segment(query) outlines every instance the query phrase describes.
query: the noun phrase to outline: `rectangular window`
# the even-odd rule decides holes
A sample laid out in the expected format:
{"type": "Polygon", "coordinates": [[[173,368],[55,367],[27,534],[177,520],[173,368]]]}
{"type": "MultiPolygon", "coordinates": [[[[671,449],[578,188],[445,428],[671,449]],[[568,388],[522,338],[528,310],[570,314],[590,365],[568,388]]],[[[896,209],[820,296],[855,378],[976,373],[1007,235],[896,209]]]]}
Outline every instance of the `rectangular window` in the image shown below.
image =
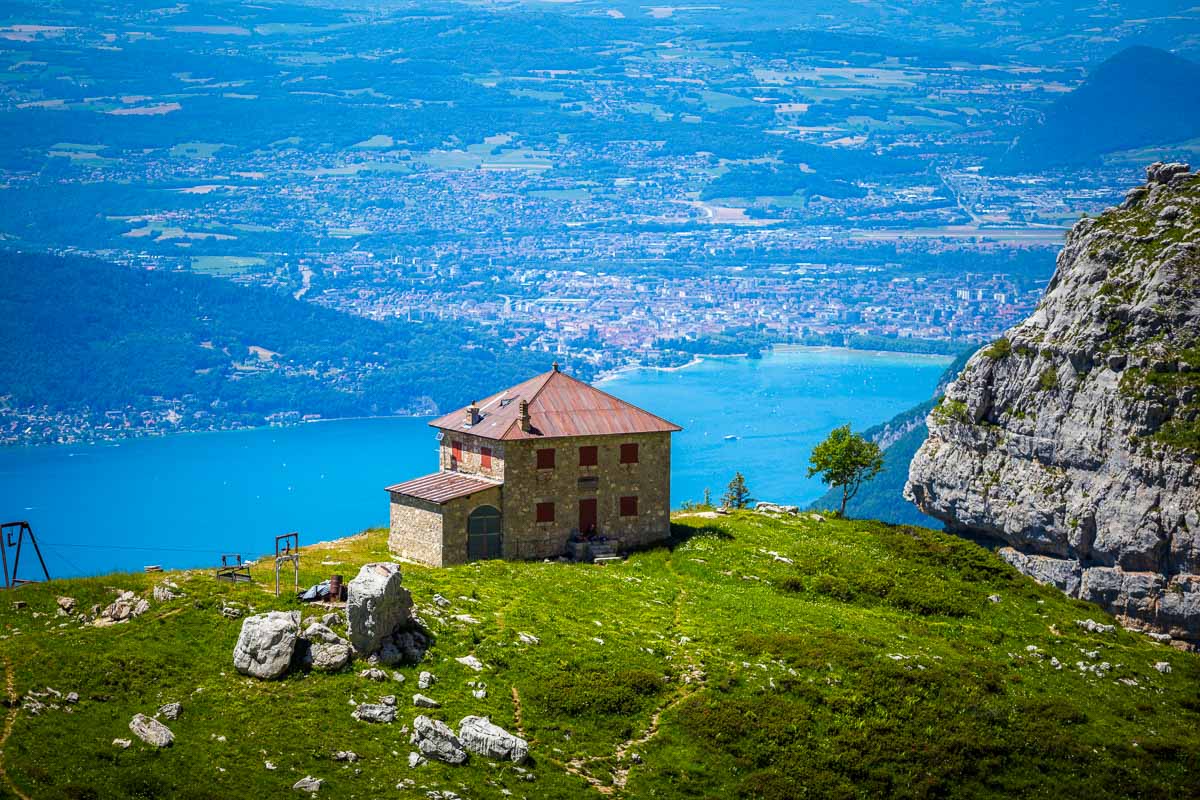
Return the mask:
{"type": "Polygon", "coordinates": [[[620,451],[620,463],[625,464],[633,464],[639,462],[639,445],[636,443],[621,444],[620,451]]]}
{"type": "Polygon", "coordinates": [[[459,441],[452,441],[452,458],[456,463],[460,463],[462,460],[462,443],[459,441]]]}
{"type": "Polygon", "coordinates": [[[555,468],[555,451],[553,448],[537,449],[537,469],[551,469],[555,468]]]}
{"type": "Polygon", "coordinates": [[[625,517],[634,517],[638,515],[638,496],[620,496],[619,506],[620,516],[625,517]]]}
{"type": "Polygon", "coordinates": [[[583,467],[590,466],[596,466],[598,463],[598,446],[581,446],[579,449],[579,466],[583,467]]]}
{"type": "Polygon", "coordinates": [[[480,447],[480,461],[482,469],[490,469],[492,466],[492,452],[490,448],[484,447],[480,447]]]}
{"type": "Polygon", "coordinates": [[[541,523],[553,523],[555,520],[555,504],[552,502],[540,502],[536,504],[536,522],[541,523]]]}

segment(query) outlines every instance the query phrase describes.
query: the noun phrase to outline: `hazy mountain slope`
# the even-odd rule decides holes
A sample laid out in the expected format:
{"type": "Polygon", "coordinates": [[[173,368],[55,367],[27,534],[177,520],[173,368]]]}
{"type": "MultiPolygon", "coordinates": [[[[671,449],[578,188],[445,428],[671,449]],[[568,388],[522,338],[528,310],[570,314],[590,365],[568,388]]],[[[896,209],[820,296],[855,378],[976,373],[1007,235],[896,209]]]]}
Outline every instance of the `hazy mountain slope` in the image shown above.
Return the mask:
{"type": "MultiPolygon", "coordinates": [[[[946,385],[956,377],[974,351],[969,350],[956,357],[939,379],[934,398],[901,413],[884,423],[866,429],[862,434],[884,447],[884,469],[877,477],[863,486],[847,506],[847,515],[856,518],[876,519],[893,524],[909,524],[936,527],[940,525],[938,521],[920,512],[903,494],[911,460],[927,436],[926,416],[937,404],[946,385]]],[[[837,509],[840,504],[840,490],[831,489],[811,504],[810,509],[837,509]]]]}
{"type": "Polygon", "coordinates": [[[1004,171],[1033,171],[1049,166],[1088,164],[1109,152],[1150,145],[1167,145],[1200,135],[1200,64],[1159,49],[1139,46],[1125,49],[1104,62],[1077,88],[1052,104],[1039,119],[1019,131],[1010,150],[996,163],[1004,171]]]}
{"type": "Polygon", "coordinates": [[[0,256],[0,371],[4,375],[7,407],[46,406],[58,410],[139,408],[156,397],[181,400],[189,412],[259,424],[265,415],[285,411],[332,416],[418,412],[456,404],[544,368],[543,359],[510,350],[468,327],[445,324],[384,323],[346,315],[267,290],[193,274],[143,271],[83,258],[4,252],[0,256]]]}
{"type": "MultiPolygon", "coordinates": [[[[1199,659],[1126,631],[1087,632],[1075,620],[1111,621],[1102,611],[1035,584],[974,543],[932,531],[862,522],[738,513],[718,519],[677,516],[674,541],[612,565],[488,561],[441,569],[405,564],[402,577],[434,642],[420,663],[389,668],[380,683],[359,676],[361,660],[334,674],[296,672],[279,681],[262,682],[239,675],[230,662],[243,620],[225,618],[222,608],[297,610],[307,625],[330,611],[274,596],[270,567],[254,567],[254,584],[218,583],[207,573],[120,574],[21,588],[25,609],[0,603],[0,628],[22,631],[2,653],[14,699],[2,766],[17,789],[37,799],[150,797],[167,798],[302,797],[289,787],[307,774],[325,781],[318,797],[596,798],[1005,797],[1191,798],[1200,747],[1199,659]],[[528,740],[531,760],[519,767],[472,754],[461,767],[434,761],[410,769],[408,732],[419,713],[454,727],[467,715],[481,715],[528,740]],[[72,596],[81,612],[113,602],[117,588],[149,598],[150,610],[125,624],[97,628],[74,616],[56,616],[56,596],[72,596]],[[156,751],[130,735],[130,718],[181,702],[173,746],[156,751]],[[396,697],[396,721],[374,725],[352,719],[353,703],[374,703],[387,694],[396,697]],[[412,707],[421,670],[439,679],[422,692],[442,704],[438,709],[412,707]],[[150,590],[167,579],[185,596],[159,602],[150,590]],[[45,691],[79,693],[72,706],[45,691]],[[459,661],[470,653],[482,663],[478,673],[459,661]],[[337,750],[357,753],[357,762],[334,761],[337,750]],[[128,750],[113,745],[114,738],[134,739],[128,750]]],[[[389,560],[385,530],[302,550],[302,586],[339,571],[352,578],[364,562],[389,560]]]]}

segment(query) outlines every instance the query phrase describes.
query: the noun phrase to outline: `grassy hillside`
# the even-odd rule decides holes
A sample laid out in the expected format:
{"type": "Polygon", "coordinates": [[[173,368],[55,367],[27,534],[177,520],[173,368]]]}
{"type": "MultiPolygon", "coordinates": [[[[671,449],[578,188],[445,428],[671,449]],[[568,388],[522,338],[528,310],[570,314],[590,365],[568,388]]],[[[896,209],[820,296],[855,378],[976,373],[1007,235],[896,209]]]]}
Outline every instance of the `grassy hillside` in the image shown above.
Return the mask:
{"type": "MultiPolygon", "coordinates": [[[[326,780],[321,797],[422,797],[436,789],[468,798],[621,796],[630,797],[826,797],[1191,796],[1200,778],[1200,660],[1130,632],[1087,633],[1075,620],[1112,621],[1098,609],[1035,584],[972,543],[927,530],[851,521],[777,520],[744,511],[725,518],[676,517],[675,542],[611,566],[489,562],[447,569],[406,568],[405,579],[436,642],[420,666],[403,666],[404,684],[359,679],[358,664],[340,674],[298,674],[271,684],[237,675],[230,657],[241,623],[218,613],[229,601],[259,609],[299,607],[267,590],[268,569],[258,566],[255,585],[217,585],[206,572],[172,574],[187,597],[158,604],[130,623],[99,629],[54,615],[55,595],[73,595],[84,608],[109,602],[118,588],[147,594],[159,576],[124,574],[19,589],[26,608],[0,607],[0,652],[10,694],[0,793],[41,798],[171,797],[175,798],[288,797],[293,782],[307,774],[326,780]],[[440,677],[427,693],[444,704],[431,714],[454,725],[466,714],[483,714],[531,741],[529,773],[474,757],[463,767],[432,763],[409,770],[406,726],[417,713],[409,704],[421,668],[440,677]],[[172,700],[183,703],[174,746],[157,752],[139,742],[119,750],[111,740],[130,737],[128,720],[172,700]],[[351,719],[351,702],[398,694],[401,712],[394,725],[371,726],[351,719]],[[19,706],[23,694],[47,687],[80,693],[78,705],[33,715],[19,706]],[[453,660],[471,652],[488,666],[475,674],[453,660]],[[349,749],[362,756],[356,764],[332,761],[333,751],[349,749]],[[473,698],[467,680],[484,680],[489,696],[473,698]],[[453,601],[444,611],[430,601],[436,591],[453,601]],[[533,633],[541,642],[523,645],[517,632],[533,633]]],[[[305,583],[387,556],[383,530],[303,551],[305,583]]]]}

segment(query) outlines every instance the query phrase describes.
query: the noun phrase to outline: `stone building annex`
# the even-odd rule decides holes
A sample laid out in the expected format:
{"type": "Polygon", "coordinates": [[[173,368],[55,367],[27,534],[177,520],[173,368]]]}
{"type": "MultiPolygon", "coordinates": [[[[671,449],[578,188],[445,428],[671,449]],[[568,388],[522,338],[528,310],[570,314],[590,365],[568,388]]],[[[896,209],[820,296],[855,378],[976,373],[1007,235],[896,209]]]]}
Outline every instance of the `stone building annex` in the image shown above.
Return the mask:
{"type": "Polygon", "coordinates": [[[557,363],[553,369],[430,423],[439,430],[439,472],[388,487],[391,501],[389,546],[399,556],[437,566],[488,558],[527,559],[606,552],[635,547],[666,538],[669,534],[671,434],[682,428],[559,371],[557,363]]]}

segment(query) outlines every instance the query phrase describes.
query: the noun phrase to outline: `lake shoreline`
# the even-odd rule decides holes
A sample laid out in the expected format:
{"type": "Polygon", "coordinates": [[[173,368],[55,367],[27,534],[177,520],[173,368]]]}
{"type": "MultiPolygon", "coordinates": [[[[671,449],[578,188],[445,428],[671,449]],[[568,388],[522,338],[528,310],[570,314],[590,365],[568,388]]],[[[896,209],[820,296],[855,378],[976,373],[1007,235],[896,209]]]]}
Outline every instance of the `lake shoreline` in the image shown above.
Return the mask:
{"type": "MultiPolygon", "coordinates": [[[[165,439],[178,437],[255,432],[273,429],[288,430],[314,424],[372,420],[403,419],[434,419],[441,416],[441,412],[433,414],[388,414],[324,417],[281,424],[271,424],[207,430],[148,431],[78,442],[39,444],[19,444],[0,447],[0,460],[3,453],[44,450],[48,451],[63,448],[87,448],[99,446],[116,447],[128,442],[165,439]]],[[[590,383],[598,387],[639,371],[673,373],[696,367],[708,361],[750,359],[749,353],[696,353],[691,360],[683,364],[671,366],[639,365],[627,365],[599,372],[590,383]]],[[[951,356],[932,353],[915,353],[893,350],[865,349],[828,345],[777,344],[763,354],[763,358],[782,353],[839,353],[884,356],[895,356],[913,359],[951,361],[951,356]]]]}

